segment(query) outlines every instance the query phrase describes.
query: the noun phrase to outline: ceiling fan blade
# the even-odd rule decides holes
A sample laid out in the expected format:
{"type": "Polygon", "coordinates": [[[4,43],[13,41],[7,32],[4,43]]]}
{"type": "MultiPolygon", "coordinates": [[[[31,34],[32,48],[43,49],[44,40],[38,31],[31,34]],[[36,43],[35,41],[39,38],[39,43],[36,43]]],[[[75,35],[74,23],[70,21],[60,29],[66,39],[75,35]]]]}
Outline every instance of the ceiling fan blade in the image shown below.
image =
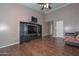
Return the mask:
{"type": "Polygon", "coordinates": [[[38,3],[36,4],[44,5],[46,3],[38,3]]]}
{"type": "Polygon", "coordinates": [[[40,9],[43,10],[45,8],[43,7],[40,9]]]}
{"type": "Polygon", "coordinates": [[[52,9],[51,5],[50,7],[49,5],[49,9],[52,9]]]}

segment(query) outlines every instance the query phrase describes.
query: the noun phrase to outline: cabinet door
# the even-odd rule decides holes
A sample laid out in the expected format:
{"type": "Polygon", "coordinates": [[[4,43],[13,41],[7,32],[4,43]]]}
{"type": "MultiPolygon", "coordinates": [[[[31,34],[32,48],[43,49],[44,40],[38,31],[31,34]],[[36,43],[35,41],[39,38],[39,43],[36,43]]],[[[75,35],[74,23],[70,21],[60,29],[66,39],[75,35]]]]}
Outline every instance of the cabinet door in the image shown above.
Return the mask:
{"type": "Polygon", "coordinates": [[[20,23],[20,36],[23,36],[24,34],[24,24],[22,23],[20,23]]]}
{"type": "Polygon", "coordinates": [[[23,28],[25,29],[23,30],[24,34],[22,35],[27,36],[28,32],[28,27],[25,23],[23,28]]]}
{"type": "Polygon", "coordinates": [[[28,26],[27,27],[26,23],[20,23],[20,41],[23,42],[28,40],[27,32],[28,26]]]}

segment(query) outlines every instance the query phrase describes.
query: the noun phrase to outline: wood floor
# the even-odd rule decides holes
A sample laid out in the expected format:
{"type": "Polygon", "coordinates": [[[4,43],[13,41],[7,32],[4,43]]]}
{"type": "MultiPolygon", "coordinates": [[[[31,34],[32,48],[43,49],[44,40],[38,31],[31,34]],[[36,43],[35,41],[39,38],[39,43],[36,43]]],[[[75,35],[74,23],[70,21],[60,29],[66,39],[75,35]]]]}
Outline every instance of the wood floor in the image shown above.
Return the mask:
{"type": "Polygon", "coordinates": [[[1,49],[0,50],[0,55],[2,56],[6,55],[4,56],[79,56],[79,48],[78,47],[74,47],[65,45],[63,39],[57,38],[53,38],[49,36],[45,37],[39,39],[33,40],[29,42],[24,43],[20,45],[16,45],[14,46],[1,49]]]}

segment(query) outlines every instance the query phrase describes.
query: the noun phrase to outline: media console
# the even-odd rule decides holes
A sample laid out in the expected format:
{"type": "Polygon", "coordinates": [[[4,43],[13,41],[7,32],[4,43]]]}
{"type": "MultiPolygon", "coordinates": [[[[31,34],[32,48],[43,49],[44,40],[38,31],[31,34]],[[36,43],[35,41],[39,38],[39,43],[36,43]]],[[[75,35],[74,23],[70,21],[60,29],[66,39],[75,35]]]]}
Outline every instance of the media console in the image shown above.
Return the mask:
{"type": "Polygon", "coordinates": [[[42,25],[30,22],[20,22],[20,43],[26,42],[37,38],[42,36],[42,25]]]}

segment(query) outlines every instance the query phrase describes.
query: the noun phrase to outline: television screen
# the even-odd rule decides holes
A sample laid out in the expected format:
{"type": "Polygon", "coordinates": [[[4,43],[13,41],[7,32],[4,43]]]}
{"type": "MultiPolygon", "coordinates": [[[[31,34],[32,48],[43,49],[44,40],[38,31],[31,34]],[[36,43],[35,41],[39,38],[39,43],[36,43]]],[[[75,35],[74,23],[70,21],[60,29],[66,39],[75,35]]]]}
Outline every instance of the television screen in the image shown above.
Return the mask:
{"type": "Polygon", "coordinates": [[[37,22],[37,18],[32,16],[32,22],[37,22]]]}
{"type": "Polygon", "coordinates": [[[37,33],[37,27],[30,25],[28,27],[28,34],[37,33]]]}

